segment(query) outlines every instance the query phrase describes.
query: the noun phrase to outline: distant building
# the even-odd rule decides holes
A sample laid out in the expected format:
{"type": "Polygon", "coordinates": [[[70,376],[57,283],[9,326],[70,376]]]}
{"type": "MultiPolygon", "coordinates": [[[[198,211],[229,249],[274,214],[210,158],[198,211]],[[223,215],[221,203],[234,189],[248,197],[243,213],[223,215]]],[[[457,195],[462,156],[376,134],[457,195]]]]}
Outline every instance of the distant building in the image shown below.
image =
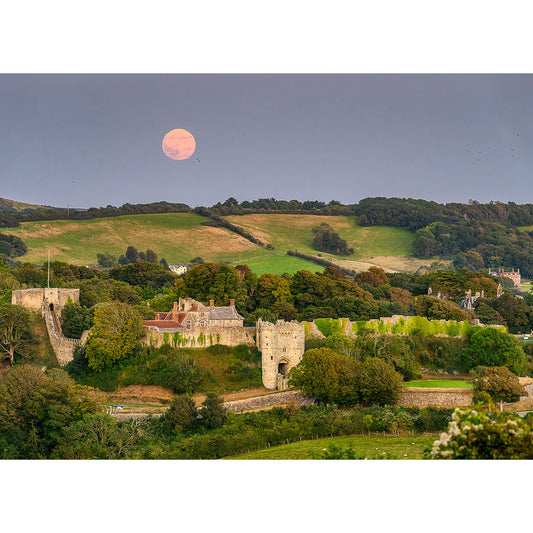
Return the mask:
{"type": "Polygon", "coordinates": [[[189,267],[185,265],[169,265],[169,269],[174,273],[181,276],[182,275],[186,273],[189,269],[189,267]]]}
{"type": "Polygon", "coordinates": [[[515,287],[519,286],[521,282],[521,277],[519,268],[515,273],[514,267],[511,271],[506,271],[502,268],[499,268],[497,272],[489,269],[489,274],[498,277],[505,277],[511,279],[513,282],[515,287]]]}

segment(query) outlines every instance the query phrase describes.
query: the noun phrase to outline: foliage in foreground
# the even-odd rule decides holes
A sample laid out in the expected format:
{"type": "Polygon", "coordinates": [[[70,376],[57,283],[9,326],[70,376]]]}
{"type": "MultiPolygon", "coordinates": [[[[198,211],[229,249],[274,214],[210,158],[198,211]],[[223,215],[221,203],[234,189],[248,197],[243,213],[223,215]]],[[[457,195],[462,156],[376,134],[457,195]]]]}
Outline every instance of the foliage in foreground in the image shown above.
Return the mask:
{"type": "Polygon", "coordinates": [[[373,357],[369,357],[362,362],[350,357],[339,354],[328,348],[317,348],[305,352],[300,363],[292,369],[289,375],[290,383],[301,390],[304,396],[312,396],[322,403],[353,404],[361,402],[369,405],[373,404],[382,405],[395,405],[399,399],[399,395],[403,381],[402,377],[392,366],[382,359],[373,357]]]}
{"type": "Polygon", "coordinates": [[[426,457],[433,459],[533,459],[533,417],[530,413],[523,418],[515,414],[505,413],[486,414],[475,411],[456,409],[452,416],[447,432],[441,434],[440,439],[434,442],[433,448],[425,453],[426,457]]]}

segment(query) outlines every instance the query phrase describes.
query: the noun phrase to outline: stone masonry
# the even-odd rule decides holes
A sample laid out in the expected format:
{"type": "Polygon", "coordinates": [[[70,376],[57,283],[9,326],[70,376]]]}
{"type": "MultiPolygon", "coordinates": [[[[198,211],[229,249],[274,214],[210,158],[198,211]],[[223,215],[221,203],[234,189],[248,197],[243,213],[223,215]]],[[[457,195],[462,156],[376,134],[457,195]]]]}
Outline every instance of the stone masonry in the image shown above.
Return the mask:
{"type": "Polygon", "coordinates": [[[65,305],[69,299],[73,302],[79,302],[79,289],[53,288],[29,288],[31,289],[16,290],[12,291],[12,305],[19,305],[32,312],[41,313],[45,320],[50,341],[60,365],[63,366],[73,359],[73,353],[74,347],[83,341],[66,338],[62,333],[60,322],[61,313],[65,305]]]}
{"type": "Polygon", "coordinates": [[[290,370],[300,362],[305,350],[305,328],[303,324],[295,321],[287,322],[280,319],[274,324],[259,319],[256,325],[256,338],[257,346],[262,355],[262,378],[264,386],[268,389],[274,389],[283,390],[287,388],[288,374],[290,370]]]}

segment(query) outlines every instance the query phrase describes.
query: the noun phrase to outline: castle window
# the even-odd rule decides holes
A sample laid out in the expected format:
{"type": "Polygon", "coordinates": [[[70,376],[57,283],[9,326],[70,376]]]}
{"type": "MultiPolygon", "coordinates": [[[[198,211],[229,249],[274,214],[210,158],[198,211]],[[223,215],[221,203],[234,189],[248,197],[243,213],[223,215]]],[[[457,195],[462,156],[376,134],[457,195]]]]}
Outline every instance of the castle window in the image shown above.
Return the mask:
{"type": "Polygon", "coordinates": [[[273,360],[273,356],[271,356],[271,360],[273,360]]]}

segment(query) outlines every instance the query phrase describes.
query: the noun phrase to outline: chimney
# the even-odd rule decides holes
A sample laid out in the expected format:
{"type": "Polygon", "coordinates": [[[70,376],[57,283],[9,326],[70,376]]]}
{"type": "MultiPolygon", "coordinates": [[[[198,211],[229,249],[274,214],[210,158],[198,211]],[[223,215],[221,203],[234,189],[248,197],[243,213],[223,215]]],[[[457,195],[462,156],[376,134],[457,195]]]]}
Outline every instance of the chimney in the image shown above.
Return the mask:
{"type": "Polygon", "coordinates": [[[177,302],[174,302],[173,308],[173,312],[177,312],[178,310],[178,306],[177,302]]]}
{"type": "Polygon", "coordinates": [[[231,307],[235,307],[235,301],[234,299],[230,299],[230,305],[231,307]]]}
{"type": "Polygon", "coordinates": [[[209,302],[210,307],[214,307],[214,301],[212,298],[209,302]]]}

